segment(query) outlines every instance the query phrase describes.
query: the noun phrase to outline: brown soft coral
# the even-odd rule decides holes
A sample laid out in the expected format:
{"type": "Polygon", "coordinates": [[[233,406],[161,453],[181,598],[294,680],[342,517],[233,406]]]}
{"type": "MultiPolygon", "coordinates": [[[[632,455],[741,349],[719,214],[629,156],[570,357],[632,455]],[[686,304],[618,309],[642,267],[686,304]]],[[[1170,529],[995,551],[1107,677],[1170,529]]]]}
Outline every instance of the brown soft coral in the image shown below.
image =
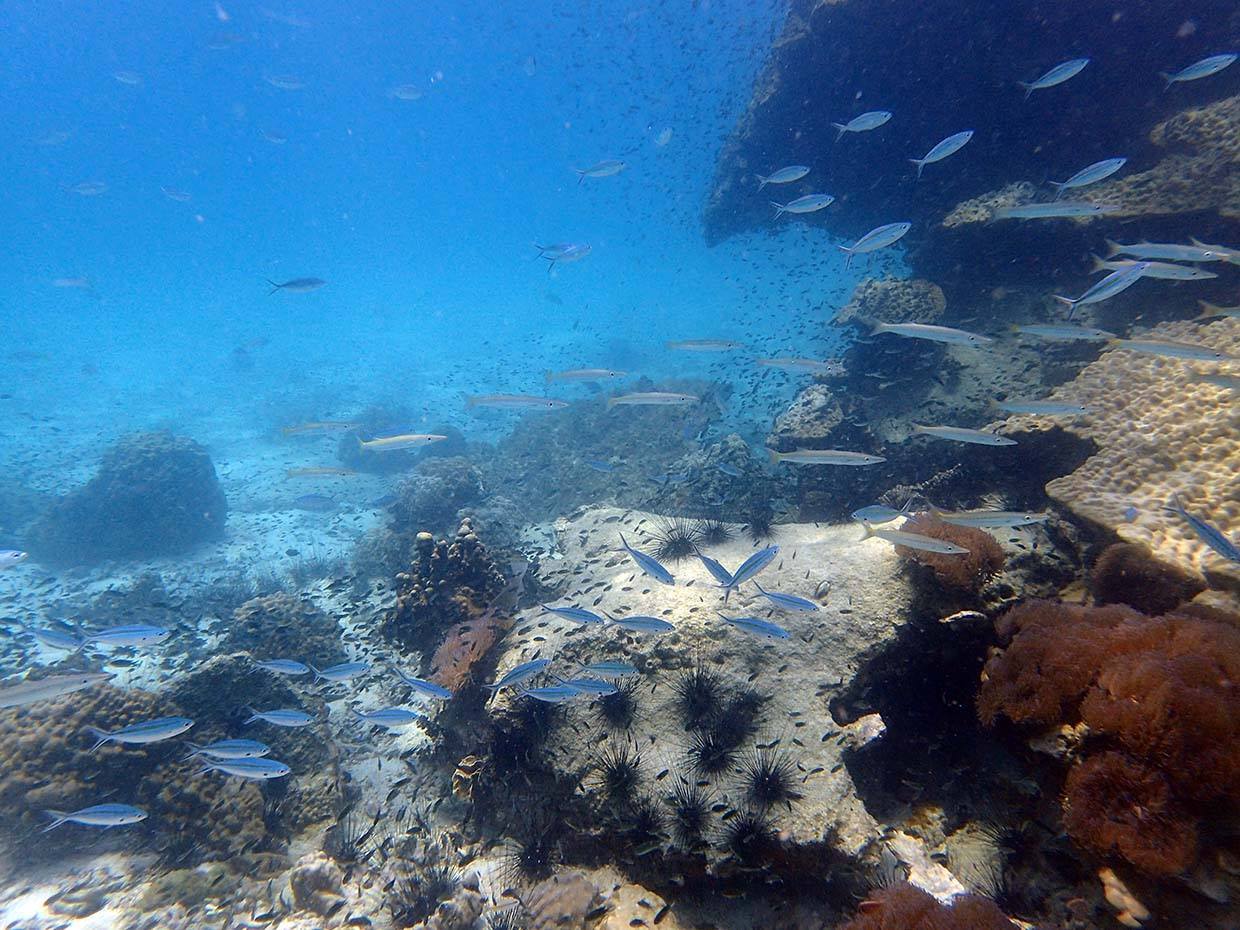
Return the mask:
{"type": "Polygon", "coordinates": [[[1114,644],[1113,630],[1120,625],[1140,622],[1144,617],[1130,608],[1118,606],[1095,608],[1031,599],[1012,608],[996,621],[996,632],[1011,645],[987,662],[978,699],[979,717],[989,726],[1002,715],[1015,722],[1048,726],[1075,718],[1076,710],[1114,644]]]}
{"type": "Polygon", "coordinates": [[[956,544],[968,550],[967,554],[944,554],[898,546],[896,550],[902,557],[931,568],[940,584],[962,591],[977,591],[986,580],[1001,569],[1005,560],[1003,549],[990,534],[980,529],[947,523],[931,515],[921,514],[905,521],[900,530],[956,544]]]}
{"type": "Polygon", "coordinates": [[[1142,545],[1122,542],[1109,545],[1096,560],[1090,581],[1090,589],[1097,604],[1121,603],[1151,613],[1160,613],[1170,610],[1205,589],[1204,581],[1173,566],[1157,560],[1149,549],[1142,545]]]}
{"type": "Polygon", "coordinates": [[[862,904],[857,914],[838,930],[1016,930],[1016,925],[990,900],[972,895],[964,895],[956,898],[951,905],[943,905],[926,892],[906,882],[900,882],[878,891],[862,904]]]}
{"type": "Polygon", "coordinates": [[[449,631],[431,659],[430,679],[455,693],[469,680],[474,665],[486,655],[504,629],[509,625],[511,621],[504,622],[492,613],[463,622],[449,631]]]}
{"type": "Polygon", "coordinates": [[[1087,759],[1071,771],[1067,780],[1064,802],[1064,821],[1068,834],[1081,846],[1103,855],[1117,854],[1147,873],[1155,875],[1174,875],[1184,871],[1196,861],[1198,837],[1195,819],[1175,799],[1167,779],[1159,770],[1139,763],[1119,752],[1108,751],[1087,759]]]}

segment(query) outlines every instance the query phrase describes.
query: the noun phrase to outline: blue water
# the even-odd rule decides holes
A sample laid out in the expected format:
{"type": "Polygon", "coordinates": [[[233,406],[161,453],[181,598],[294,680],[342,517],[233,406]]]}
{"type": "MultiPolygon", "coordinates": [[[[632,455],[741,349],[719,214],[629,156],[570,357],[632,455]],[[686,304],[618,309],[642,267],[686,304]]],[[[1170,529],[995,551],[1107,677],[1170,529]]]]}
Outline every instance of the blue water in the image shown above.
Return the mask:
{"type": "MultiPolygon", "coordinates": [[[[631,6],[540,3],[500,12],[490,5],[419,4],[417,9],[360,11],[324,3],[308,9],[144,3],[88,11],[71,4],[9,4],[0,15],[9,50],[0,104],[0,165],[7,180],[0,283],[11,411],[63,427],[68,442],[111,438],[135,428],[166,424],[213,442],[303,419],[345,416],[372,402],[402,401],[432,421],[469,426],[459,393],[538,392],[544,369],[621,364],[655,377],[705,363],[660,351],[664,338],[759,336],[774,354],[830,355],[832,335],[817,325],[809,342],[789,344],[790,321],[827,319],[861,273],[844,274],[825,225],[790,222],[711,250],[703,245],[699,218],[720,147],[740,114],[781,17],[779,3],[729,3],[631,6]],[[533,243],[588,242],[591,256],[548,273],[533,243]],[[608,157],[624,159],[627,172],[578,185],[574,169],[608,157]],[[308,276],[329,282],[315,293],[268,295],[267,281],[308,276]],[[238,373],[232,353],[242,345],[254,370],[238,373]],[[813,280],[790,287],[785,282],[811,262],[813,280]],[[92,197],[72,190],[85,181],[107,185],[92,197]],[[420,99],[399,99],[391,89],[408,85],[420,99]],[[282,76],[304,85],[295,91],[272,86],[282,76]],[[61,278],[85,279],[89,287],[56,287],[61,278]],[[168,197],[161,186],[190,195],[184,203],[168,197]]],[[[10,439],[23,446],[31,438],[10,423],[10,439]]]]}

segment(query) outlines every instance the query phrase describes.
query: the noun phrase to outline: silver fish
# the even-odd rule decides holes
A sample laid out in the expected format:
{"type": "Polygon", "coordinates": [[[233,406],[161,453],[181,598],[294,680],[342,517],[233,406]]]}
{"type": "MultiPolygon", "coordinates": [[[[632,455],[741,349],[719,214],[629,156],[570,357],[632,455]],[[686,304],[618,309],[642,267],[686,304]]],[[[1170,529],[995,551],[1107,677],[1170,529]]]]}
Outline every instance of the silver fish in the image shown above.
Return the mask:
{"type": "Polygon", "coordinates": [[[231,759],[256,758],[268,755],[271,750],[267,745],[256,740],[242,739],[222,739],[206,745],[188,744],[191,748],[190,758],[197,755],[204,755],[219,759],[231,759]]]}
{"type": "Polygon", "coordinates": [[[589,244],[579,243],[557,243],[548,246],[534,245],[540,252],[540,257],[548,261],[548,276],[558,263],[569,263],[579,261],[591,254],[592,248],[589,244]]]}
{"type": "Polygon", "coordinates": [[[4,570],[12,568],[28,559],[28,553],[17,550],[0,550],[0,570],[4,570]]]}
{"type": "Polygon", "coordinates": [[[724,585],[724,603],[726,604],[732,590],[736,589],[741,584],[752,579],[770,564],[778,554],[780,550],[779,545],[773,545],[764,548],[754,553],[745,560],[732,575],[731,581],[724,585]]]}
{"type": "Polygon", "coordinates": [[[1088,413],[1091,409],[1084,405],[1042,400],[1032,400],[1028,401],[999,401],[995,405],[1006,412],[1017,414],[1046,415],[1080,415],[1088,413]]]}
{"type": "Polygon", "coordinates": [[[544,611],[584,624],[605,624],[607,619],[587,609],[573,606],[563,607],[553,607],[546,605],[541,605],[544,611]]]}
{"type": "Polygon", "coordinates": [[[313,716],[303,711],[295,709],[276,709],[268,711],[258,711],[252,708],[246,708],[251,715],[242,725],[247,725],[259,720],[278,726],[289,728],[297,728],[307,726],[313,722],[313,716]]]}
{"type": "Polygon", "coordinates": [[[650,616],[639,616],[635,615],[612,620],[610,624],[633,632],[658,634],[672,631],[676,628],[671,622],[650,616]]]}
{"type": "Polygon", "coordinates": [[[898,222],[879,226],[866,233],[851,246],[837,246],[848,256],[845,267],[848,268],[854,255],[878,250],[894,243],[904,236],[911,228],[911,222],[898,222]]]}
{"type": "Polygon", "coordinates": [[[95,737],[96,741],[89,751],[93,753],[108,742],[116,742],[135,745],[144,745],[169,739],[184,733],[194,725],[194,720],[182,717],[163,717],[136,723],[111,732],[88,726],[85,730],[95,737]]]}
{"type": "Polygon", "coordinates": [[[834,196],[826,194],[807,194],[785,204],[780,204],[772,201],[770,205],[776,208],[776,220],[786,213],[795,214],[806,214],[822,210],[834,202],[834,196]]]}
{"type": "Polygon", "coordinates": [[[108,803],[88,807],[72,812],[66,812],[50,809],[43,812],[53,818],[53,822],[40,832],[46,833],[66,823],[73,823],[108,828],[136,823],[146,819],[148,815],[144,810],[127,804],[108,803]]]}
{"type": "Polygon", "coordinates": [[[817,611],[821,608],[817,603],[802,597],[776,592],[768,591],[755,581],[755,586],[761,594],[777,607],[787,610],[799,612],[810,612],[817,611]]]}
{"type": "Polygon", "coordinates": [[[653,557],[630,546],[621,534],[620,536],[623,548],[633,561],[637,564],[641,571],[663,584],[674,585],[674,576],[653,557]]]}
{"type": "Polygon", "coordinates": [[[1240,563],[1240,548],[1220,530],[1210,523],[1188,512],[1181,503],[1178,495],[1173,495],[1167,508],[1188,522],[1197,537],[1219,555],[1230,561],[1240,563]]]}
{"type": "Polygon", "coordinates": [[[1240,306],[1223,307],[1200,299],[1197,304],[1201,307],[1201,313],[1193,319],[1197,320],[1205,320],[1219,318],[1240,318],[1240,306]]]}
{"type": "Polygon", "coordinates": [[[1152,243],[1144,241],[1128,245],[1106,239],[1108,249],[1107,258],[1112,258],[1118,255],[1129,255],[1139,259],[1156,259],[1172,261],[1200,262],[1226,261],[1227,257],[1225,251],[1209,247],[1201,244],[1185,245],[1170,243],[1152,243]]]}
{"type": "Polygon", "coordinates": [[[800,449],[789,452],[779,452],[768,449],[768,456],[773,464],[784,462],[802,465],[820,465],[868,466],[881,463],[887,460],[882,456],[845,450],[814,450],[800,449]]]}
{"type": "Polygon", "coordinates": [[[938,143],[920,159],[909,159],[910,163],[917,165],[917,178],[920,179],[924,166],[945,159],[959,150],[970,141],[974,134],[973,130],[965,130],[949,136],[938,143]]]}
{"type": "Polygon", "coordinates": [[[466,400],[468,408],[483,407],[501,409],[561,409],[568,406],[568,402],[552,398],[528,395],[497,394],[493,395],[477,395],[467,396],[466,400]]]}
{"type": "Polygon", "coordinates": [[[582,666],[582,670],[597,676],[610,678],[631,677],[640,675],[639,669],[628,663],[610,660],[602,661],[582,666]]]}
{"type": "Polygon", "coordinates": [[[1236,61],[1237,53],[1224,53],[1207,57],[1186,67],[1175,73],[1160,72],[1159,75],[1165,82],[1164,92],[1176,83],[1192,81],[1208,77],[1218,73],[1228,67],[1236,61]]]}
{"type": "Polygon", "coordinates": [[[875,529],[870,523],[864,523],[865,532],[861,541],[874,537],[882,539],[895,545],[942,554],[967,554],[969,550],[956,544],[915,533],[891,529],[875,529]]]}
{"type": "Polygon", "coordinates": [[[1049,514],[1044,512],[1016,512],[983,510],[948,512],[931,506],[930,511],[938,519],[944,522],[962,526],[982,528],[998,528],[1024,526],[1044,522],[1049,518],[1049,514]]]}
{"type": "Polygon", "coordinates": [[[255,661],[255,665],[263,669],[279,674],[291,676],[299,676],[307,674],[311,671],[310,667],[300,662],[284,659],[255,661]]]}
{"type": "Polygon", "coordinates": [[[869,111],[853,118],[844,124],[834,122],[829,125],[837,129],[836,141],[840,140],[845,133],[869,131],[885,125],[892,117],[892,113],[888,111],[876,110],[878,111],[869,111]]]}
{"type": "Polygon", "coordinates": [[[600,696],[605,696],[616,693],[620,690],[616,684],[596,678],[584,677],[562,680],[561,684],[582,693],[600,696]]]}
{"type": "Polygon", "coordinates": [[[1010,446],[1015,445],[1016,441],[988,431],[959,427],[936,425],[925,425],[913,423],[912,427],[916,432],[932,437],[966,443],[993,446],[1010,446]]]}
{"type": "Polygon", "coordinates": [[[1074,312],[1077,306],[1101,302],[1122,292],[1140,280],[1148,267],[1148,262],[1140,261],[1132,265],[1111,273],[1090,287],[1079,298],[1068,298],[1061,295],[1053,295],[1055,299],[1065,304],[1074,312]]]}
{"type": "Polygon", "coordinates": [[[1102,180],[1116,173],[1126,164],[1127,158],[1123,157],[1115,157],[1096,162],[1080,170],[1063,182],[1048,182],[1057,190],[1057,199],[1065,190],[1087,186],[1102,180]]]}
{"type": "Polygon", "coordinates": [[[730,617],[717,612],[718,616],[726,622],[740,629],[766,638],[786,640],[790,638],[790,633],[786,630],[773,622],[754,617],[730,617]]]}
{"type": "Polygon", "coordinates": [[[272,289],[269,293],[269,297],[279,291],[285,291],[291,293],[307,293],[323,287],[327,282],[321,279],[309,277],[291,279],[282,283],[277,283],[267,279],[272,289]]]}
{"type": "Polygon", "coordinates": [[[580,696],[582,692],[577,689],[567,685],[554,685],[544,687],[524,689],[520,692],[521,696],[530,697],[546,703],[564,703],[580,696]]]}
{"type": "Polygon", "coordinates": [[[513,687],[535,678],[545,670],[551,663],[550,659],[543,658],[528,661],[518,665],[502,676],[495,684],[486,686],[487,690],[495,691],[507,687],[513,687]]]}
{"type": "Polygon", "coordinates": [[[1165,357],[1201,361],[1238,361],[1240,357],[1203,345],[1165,340],[1127,339],[1116,339],[1109,344],[1114,347],[1165,357]]]}
{"type": "Polygon", "coordinates": [[[1207,383],[1222,389],[1235,392],[1240,392],[1240,376],[1213,373],[1211,374],[1201,374],[1194,377],[1193,380],[1198,382],[1207,383]]]}
{"type": "Polygon", "coordinates": [[[706,569],[712,576],[720,586],[725,587],[732,583],[732,574],[716,560],[705,555],[700,552],[695,550],[696,555],[706,569]]]}
{"type": "Polygon", "coordinates": [[[400,680],[421,696],[439,700],[450,700],[453,696],[453,692],[433,682],[408,675],[397,667],[396,673],[400,680]]]}
{"type": "Polygon", "coordinates": [[[578,184],[583,183],[586,177],[601,178],[617,175],[628,167],[625,162],[617,160],[602,160],[584,169],[574,169],[579,176],[578,184]]]}
{"type": "Polygon", "coordinates": [[[22,630],[34,637],[41,643],[50,648],[75,651],[83,647],[83,640],[79,637],[62,629],[54,628],[35,628],[22,624],[22,630]]]}
{"type": "Polygon", "coordinates": [[[1092,59],[1086,58],[1078,58],[1063,62],[1050,69],[1032,82],[1017,82],[1025,91],[1025,100],[1029,99],[1033,91],[1053,87],[1065,82],[1075,76],[1089,64],[1092,59]]]}
{"type": "MultiPolygon", "coordinates": [[[[1216,273],[1192,266],[1156,261],[1145,261],[1146,267],[1143,277],[1170,280],[1206,280],[1218,277],[1216,273]]],[[[1096,256],[1090,256],[1093,260],[1092,272],[1117,271],[1137,263],[1133,260],[1104,261],[1096,256]]]]}
{"type": "Polygon", "coordinates": [[[24,706],[41,701],[52,699],[109,681],[116,676],[112,673],[81,672],[72,674],[58,675],[32,680],[28,679],[5,687],[0,687],[0,708],[24,706]]]}
{"type": "Polygon", "coordinates": [[[289,766],[282,762],[266,758],[221,759],[209,757],[203,760],[204,767],[198,774],[214,771],[254,780],[266,780],[284,777],[291,773],[289,766]]]}
{"type": "Polygon", "coordinates": [[[683,406],[696,404],[700,402],[701,398],[695,395],[667,392],[639,392],[608,398],[607,403],[608,410],[617,406],[683,406]]]}
{"type": "Polygon", "coordinates": [[[1082,327],[1065,324],[1031,324],[1014,327],[1020,333],[1053,340],[1064,341],[1080,340],[1085,341],[1109,341],[1117,338],[1115,334],[1096,328],[1082,327]]]}
{"type": "Polygon", "coordinates": [[[888,506],[875,504],[858,509],[850,514],[850,518],[855,521],[876,524],[881,524],[892,521],[901,517],[907,516],[907,510],[897,510],[888,506]]]}
{"type": "Polygon", "coordinates": [[[371,667],[368,662],[344,662],[321,670],[312,665],[308,666],[315,674],[315,681],[322,680],[339,683],[348,681],[369,672],[371,667]]]}
{"type": "Polygon", "coordinates": [[[1049,203],[1037,203],[998,208],[994,212],[994,219],[1029,219],[1082,217],[1104,215],[1114,213],[1120,209],[1118,205],[1102,204],[1080,201],[1058,201],[1049,203]]]}
{"type": "Polygon", "coordinates": [[[353,708],[353,713],[360,719],[368,723],[390,730],[395,730],[410,726],[423,717],[420,713],[400,707],[391,707],[368,711],[359,711],[353,708]]]}
{"type": "Polygon", "coordinates": [[[818,361],[813,359],[794,357],[779,357],[775,358],[758,358],[754,360],[755,364],[764,367],[769,367],[792,371],[806,372],[817,375],[840,375],[844,373],[843,365],[837,360],[818,361]]]}
{"type": "Polygon", "coordinates": [[[875,324],[873,334],[891,333],[902,336],[949,344],[977,346],[994,341],[989,337],[954,328],[930,324],[910,323],[880,323],[875,324]]]}
{"type": "Polygon", "coordinates": [[[757,176],[760,183],[759,191],[768,184],[782,184],[794,182],[803,178],[810,172],[809,166],[793,165],[779,169],[767,176],[757,176]]]}
{"type": "Polygon", "coordinates": [[[109,628],[84,637],[84,644],[101,646],[124,647],[155,644],[161,642],[170,635],[170,631],[159,626],[140,625],[126,625],[109,628]]]}

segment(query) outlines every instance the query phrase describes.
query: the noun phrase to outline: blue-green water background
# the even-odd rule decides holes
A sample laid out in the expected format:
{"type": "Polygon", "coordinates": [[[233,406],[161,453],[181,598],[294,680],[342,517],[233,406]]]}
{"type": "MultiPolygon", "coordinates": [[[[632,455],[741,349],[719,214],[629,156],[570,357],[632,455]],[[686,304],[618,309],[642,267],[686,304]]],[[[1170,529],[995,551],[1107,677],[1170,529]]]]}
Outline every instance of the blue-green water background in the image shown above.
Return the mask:
{"type": "MultiPolygon", "coordinates": [[[[544,369],[606,364],[658,376],[704,369],[712,361],[667,353],[662,339],[747,336],[772,354],[829,355],[832,335],[822,324],[862,272],[844,273],[826,222],[795,222],[707,250],[699,221],[719,150],[743,109],[783,13],[780,4],[731,1],[693,4],[399,4],[364,9],[331,2],[300,9],[229,3],[7,4],[0,18],[9,51],[0,98],[0,168],[6,177],[0,289],[10,416],[0,443],[21,447],[53,427],[60,443],[105,442],[130,429],[169,425],[208,441],[261,434],[284,422],[350,415],[371,402],[399,404],[417,411],[418,426],[447,420],[471,429],[459,393],[539,392],[544,369]],[[536,241],[587,241],[591,257],[548,275],[533,246],[536,241]],[[578,186],[573,167],[621,157],[628,171],[578,186]],[[317,276],[330,283],[316,293],[269,295],[265,282],[317,276]],[[93,180],[108,184],[101,196],[82,196],[70,188],[93,180]],[[266,79],[287,74],[305,83],[300,90],[281,90],[266,79]],[[244,344],[254,370],[238,372],[232,352],[244,344]],[[408,83],[422,93],[418,100],[397,99],[390,89],[408,83]],[[55,287],[54,278],[88,278],[91,289],[55,287]],[[188,192],[189,202],[171,200],[160,186],[188,192]],[[137,86],[116,79],[118,71],[140,76],[137,86]]],[[[55,457],[28,477],[44,485],[55,457]]],[[[772,169],[796,153],[772,153],[772,169]]]]}

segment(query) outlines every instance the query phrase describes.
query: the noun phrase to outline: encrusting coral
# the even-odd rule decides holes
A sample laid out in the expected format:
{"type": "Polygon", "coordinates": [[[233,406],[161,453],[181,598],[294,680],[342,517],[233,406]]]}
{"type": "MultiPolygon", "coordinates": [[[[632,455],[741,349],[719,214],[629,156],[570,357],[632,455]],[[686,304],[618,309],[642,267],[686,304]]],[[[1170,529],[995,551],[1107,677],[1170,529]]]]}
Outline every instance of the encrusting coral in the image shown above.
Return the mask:
{"type": "MultiPolygon", "coordinates": [[[[1187,511],[1207,520],[1228,538],[1240,533],[1240,438],[1240,409],[1227,389],[1198,379],[1192,363],[1114,348],[1086,367],[1074,380],[1055,389],[1048,400],[1085,405],[1090,412],[1055,425],[1043,418],[1020,416],[1007,419],[1002,432],[1025,444],[1021,435],[1060,431],[1093,442],[1098,450],[1073,472],[1046,484],[1048,495],[1084,519],[1116,533],[1122,540],[1147,545],[1155,558],[1192,574],[1206,574],[1240,585],[1240,566],[1215,554],[1180,516],[1165,512],[1171,497],[1178,494],[1187,511]]],[[[1142,334],[1141,339],[1186,342],[1230,353],[1240,341],[1240,319],[1222,319],[1203,325],[1185,321],[1161,324],[1142,334]]],[[[1217,366],[1196,363],[1201,374],[1214,371],[1217,366]]]]}
{"type": "Polygon", "coordinates": [[[1240,625],[1233,619],[1185,608],[1178,613],[1150,618],[1124,606],[1087,607],[1032,600],[1011,609],[995,626],[1010,645],[987,662],[978,699],[979,716],[989,725],[1002,716],[1015,722],[1042,725],[1083,722],[1089,728],[1085,759],[1069,776],[1064,810],[1069,833],[1085,848],[1120,854],[1137,867],[1154,874],[1176,874],[1193,864],[1197,850],[1197,819],[1207,805],[1240,792],[1240,654],[1240,625]],[[1099,742],[1108,748],[1100,755],[1089,755],[1099,742]]]}
{"type": "Polygon", "coordinates": [[[946,308],[946,298],[941,288],[932,282],[921,279],[866,279],[856,287],[848,304],[840,310],[835,319],[836,324],[854,322],[866,327],[879,323],[932,323],[942,316],[946,308]]]}

